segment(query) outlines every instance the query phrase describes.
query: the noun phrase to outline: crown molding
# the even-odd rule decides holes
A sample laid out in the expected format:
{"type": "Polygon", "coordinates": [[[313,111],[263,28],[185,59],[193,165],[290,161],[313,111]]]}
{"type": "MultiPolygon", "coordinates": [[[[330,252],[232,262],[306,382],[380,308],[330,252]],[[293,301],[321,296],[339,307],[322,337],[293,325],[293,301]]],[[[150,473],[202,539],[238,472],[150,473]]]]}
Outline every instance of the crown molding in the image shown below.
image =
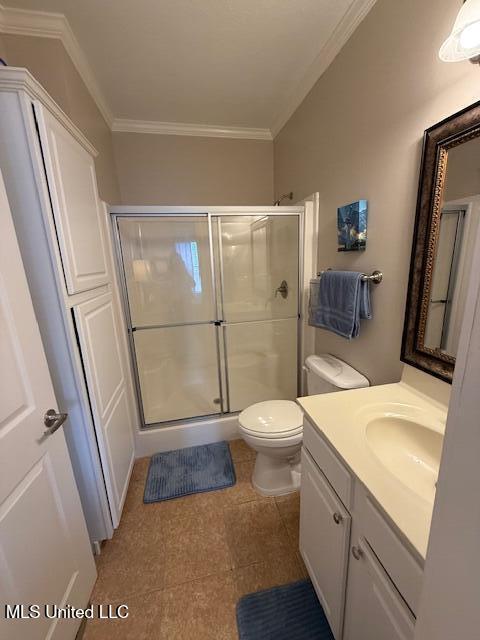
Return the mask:
{"type": "Polygon", "coordinates": [[[73,32],[67,19],[63,14],[19,9],[7,7],[0,4],[0,32],[4,33],[57,39],[62,42],[68,54],[109,127],[113,120],[113,115],[103,94],[96,80],[90,65],[73,32]]]}
{"type": "Polygon", "coordinates": [[[271,130],[274,139],[306,97],[315,84],[327,69],[359,25],[375,4],[376,0],[354,0],[332,34],[291,94],[285,105],[278,113],[271,130]]]}
{"type": "Polygon", "coordinates": [[[0,4],[0,33],[52,38],[59,39],[62,43],[110,129],[115,132],[148,133],[152,134],[211,137],[263,140],[272,140],[280,131],[302,102],[317,81],[329,66],[377,0],[354,0],[331,36],[293,91],[278,114],[271,129],[265,128],[252,128],[154,121],[148,121],[114,118],[109,106],[97,82],[91,67],[72,30],[67,19],[63,14],[19,9],[6,7],[0,4]]]}
{"type": "Polygon", "coordinates": [[[273,140],[271,130],[260,128],[230,127],[213,125],[150,121],[115,118],[112,124],[112,131],[117,132],[142,133],[149,134],[191,136],[261,140],[273,140]]]}
{"type": "Polygon", "coordinates": [[[41,103],[73,136],[93,157],[98,156],[98,152],[76,125],[71,120],[52,98],[44,88],[31,74],[27,69],[7,66],[0,66],[0,90],[18,94],[23,93],[27,94],[32,101],[41,103]]]}

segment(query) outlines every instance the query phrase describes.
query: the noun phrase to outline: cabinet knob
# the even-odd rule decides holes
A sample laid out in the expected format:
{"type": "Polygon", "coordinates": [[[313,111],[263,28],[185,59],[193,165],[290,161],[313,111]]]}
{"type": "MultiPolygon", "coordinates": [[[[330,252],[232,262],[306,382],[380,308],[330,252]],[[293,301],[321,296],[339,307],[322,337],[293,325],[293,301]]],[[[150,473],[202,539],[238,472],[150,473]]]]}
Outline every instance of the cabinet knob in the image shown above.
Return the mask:
{"type": "Polygon", "coordinates": [[[340,513],[336,512],[333,515],[333,519],[336,524],[341,524],[342,520],[343,522],[343,517],[340,513]]]}
{"type": "Polygon", "coordinates": [[[352,546],[351,551],[353,556],[356,560],[360,560],[363,556],[364,555],[363,552],[360,547],[356,546],[352,546]]]}

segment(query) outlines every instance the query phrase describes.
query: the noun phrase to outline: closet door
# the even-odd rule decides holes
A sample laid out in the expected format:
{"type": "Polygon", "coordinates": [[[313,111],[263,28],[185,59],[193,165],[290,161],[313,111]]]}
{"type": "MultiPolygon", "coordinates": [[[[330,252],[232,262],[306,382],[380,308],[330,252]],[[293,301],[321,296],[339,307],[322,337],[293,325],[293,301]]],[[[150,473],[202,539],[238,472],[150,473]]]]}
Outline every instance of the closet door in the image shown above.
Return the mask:
{"type": "Polygon", "coordinates": [[[99,448],[114,527],[118,526],[134,459],[133,422],[129,404],[125,374],[122,363],[120,338],[116,322],[111,292],[82,303],[73,308],[91,405],[99,448]]]}
{"type": "Polygon", "coordinates": [[[47,111],[38,103],[34,105],[46,174],[65,279],[68,293],[73,294],[95,288],[108,282],[107,265],[100,216],[101,212],[98,195],[93,157],[81,143],[77,140],[47,111]]]}

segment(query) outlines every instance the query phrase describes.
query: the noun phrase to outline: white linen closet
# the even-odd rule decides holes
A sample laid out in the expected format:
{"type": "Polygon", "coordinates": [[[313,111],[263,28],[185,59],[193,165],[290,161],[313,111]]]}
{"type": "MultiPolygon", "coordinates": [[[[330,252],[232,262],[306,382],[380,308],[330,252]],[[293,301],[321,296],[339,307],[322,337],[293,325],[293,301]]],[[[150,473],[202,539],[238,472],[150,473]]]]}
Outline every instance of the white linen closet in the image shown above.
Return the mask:
{"type": "Polygon", "coordinates": [[[119,522],[134,460],[134,433],[137,417],[119,297],[115,282],[105,204],[99,200],[94,165],[95,150],[82,134],[26,70],[6,67],[0,70],[0,163],[37,318],[57,397],[69,415],[65,433],[90,537],[92,543],[110,537],[119,522]]]}

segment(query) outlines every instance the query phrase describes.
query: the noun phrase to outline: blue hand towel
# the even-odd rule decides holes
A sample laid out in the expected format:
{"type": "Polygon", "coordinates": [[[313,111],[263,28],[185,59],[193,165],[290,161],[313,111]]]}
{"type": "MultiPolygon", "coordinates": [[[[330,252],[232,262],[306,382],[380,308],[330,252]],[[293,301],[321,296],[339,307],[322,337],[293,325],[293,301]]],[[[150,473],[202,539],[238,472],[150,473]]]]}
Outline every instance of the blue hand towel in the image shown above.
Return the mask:
{"type": "Polygon", "coordinates": [[[369,283],[362,280],[362,272],[336,271],[331,270],[323,273],[320,279],[312,279],[310,286],[309,325],[326,329],[348,339],[354,338],[359,335],[361,319],[372,319],[369,283]]]}

